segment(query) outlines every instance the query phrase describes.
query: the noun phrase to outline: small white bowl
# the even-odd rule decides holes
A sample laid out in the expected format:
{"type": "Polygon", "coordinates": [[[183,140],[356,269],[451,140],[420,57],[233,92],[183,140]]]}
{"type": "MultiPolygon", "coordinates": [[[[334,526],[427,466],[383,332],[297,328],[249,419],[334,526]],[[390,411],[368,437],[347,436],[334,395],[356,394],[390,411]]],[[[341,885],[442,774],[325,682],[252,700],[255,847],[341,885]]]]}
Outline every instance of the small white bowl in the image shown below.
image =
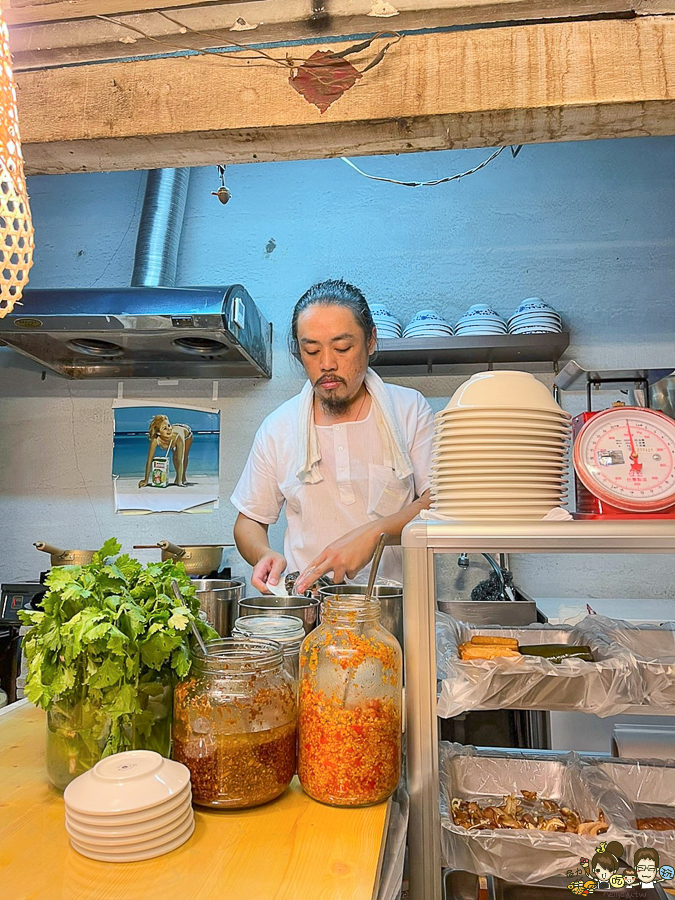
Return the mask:
{"type": "Polygon", "coordinates": [[[93,768],[70,783],[64,792],[64,801],[68,809],[87,815],[112,816],[132,813],[156,807],[173,798],[190,784],[190,773],[186,766],[172,760],[166,759],[154,751],[136,750],[112,755],[98,762],[93,768]]]}

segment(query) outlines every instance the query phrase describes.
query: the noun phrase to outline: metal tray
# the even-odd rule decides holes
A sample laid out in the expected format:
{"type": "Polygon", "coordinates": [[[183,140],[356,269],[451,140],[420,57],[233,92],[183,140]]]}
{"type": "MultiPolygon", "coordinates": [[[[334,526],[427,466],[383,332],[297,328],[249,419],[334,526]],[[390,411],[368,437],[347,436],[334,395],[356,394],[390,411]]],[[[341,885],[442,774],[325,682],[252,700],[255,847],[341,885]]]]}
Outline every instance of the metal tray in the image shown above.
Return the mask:
{"type": "Polygon", "coordinates": [[[444,718],[466,711],[482,709],[513,709],[592,712],[602,717],[620,714],[643,701],[642,678],[634,672],[634,660],[629,651],[599,634],[588,637],[581,633],[580,627],[549,626],[507,627],[472,626],[438,614],[436,627],[439,688],[438,714],[444,718]],[[521,645],[553,644],[589,645],[594,657],[594,663],[572,658],[557,666],[539,657],[523,657],[515,666],[512,660],[464,661],[459,658],[459,645],[474,634],[516,638],[521,645]]]}
{"type": "Polygon", "coordinates": [[[637,666],[645,682],[645,695],[649,700],[651,706],[667,708],[675,706],[675,630],[674,626],[659,626],[641,625],[628,628],[615,627],[612,632],[612,639],[635,655],[637,666]]]}
{"type": "Polygon", "coordinates": [[[623,797],[628,806],[626,820],[634,843],[643,847],[652,847],[658,851],[663,861],[672,865],[675,860],[675,831],[638,831],[636,823],[637,818],[648,816],[664,816],[675,818],[675,763],[651,760],[626,760],[585,759],[589,772],[598,771],[610,782],[617,796],[623,797]]]}
{"type": "Polygon", "coordinates": [[[537,830],[488,829],[481,831],[469,831],[454,824],[450,808],[452,798],[472,799],[502,797],[506,794],[534,790],[541,797],[562,801],[588,819],[596,819],[598,807],[603,809],[610,828],[600,840],[619,840],[631,856],[638,845],[630,839],[630,831],[612,823],[624,820],[625,801],[620,800],[615,810],[611,781],[596,770],[592,777],[582,778],[584,764],[576,754],[561,755],[482,750],[441,743],[439,749],[442,836],[441,843],[443,864],[455,870],[499,878],[518,884],[539,884],[547,879],[560,879],[568,870],[578,868],[580,858],[593,856],[599,837],[537,830]]]}

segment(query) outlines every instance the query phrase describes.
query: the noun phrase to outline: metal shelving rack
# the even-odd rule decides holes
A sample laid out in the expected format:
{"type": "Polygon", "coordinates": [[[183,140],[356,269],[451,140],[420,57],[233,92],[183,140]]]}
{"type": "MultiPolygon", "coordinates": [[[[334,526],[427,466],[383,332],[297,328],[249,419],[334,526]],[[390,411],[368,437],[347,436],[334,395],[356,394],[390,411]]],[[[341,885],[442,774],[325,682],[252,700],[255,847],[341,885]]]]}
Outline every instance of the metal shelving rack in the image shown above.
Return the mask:
{"type": "Polygon", "coordinates": [[[404,606],[407,724],[407,771],[410,811],[408,836],[410,893],[411,900],[441,900],[441,821],[439,805],[438,737],[436,709],[435,586],[435,556],[439,553],[559,553],[563,554],[638,553],[675,553],[675,522],[654,520],[500,522],[488,524],[440,522],[418,518],[409,523],[402,535],[404,583],[404,606]]]}

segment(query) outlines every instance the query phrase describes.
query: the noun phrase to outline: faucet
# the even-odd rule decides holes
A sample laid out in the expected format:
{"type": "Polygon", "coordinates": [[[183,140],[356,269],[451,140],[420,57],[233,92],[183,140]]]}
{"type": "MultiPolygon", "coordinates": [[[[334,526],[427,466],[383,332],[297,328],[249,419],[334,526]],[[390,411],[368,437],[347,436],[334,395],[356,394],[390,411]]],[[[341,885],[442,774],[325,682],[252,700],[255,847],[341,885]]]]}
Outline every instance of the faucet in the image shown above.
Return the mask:
{"type": "MultiPolygon", "coordinates": [[[[504,572],[491,555],[483,552],[482,555],[491,566],[500,583],[500,596],[503,600],[516,599],[507,595],[507,589],[504,572]]],[[[462,553],[458,559],[458,566],[465,569],[469,567],[470,563],[468,554],[462,553]]]]}

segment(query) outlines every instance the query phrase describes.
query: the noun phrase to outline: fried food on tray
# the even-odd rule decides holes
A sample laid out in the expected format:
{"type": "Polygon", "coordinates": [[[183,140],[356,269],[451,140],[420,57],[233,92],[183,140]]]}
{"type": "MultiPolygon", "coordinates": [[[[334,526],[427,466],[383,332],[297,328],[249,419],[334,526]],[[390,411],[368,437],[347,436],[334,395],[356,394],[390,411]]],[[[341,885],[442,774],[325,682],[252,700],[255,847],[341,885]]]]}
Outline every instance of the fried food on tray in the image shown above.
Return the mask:
{"type": "Polygon", "coordinates": [[[660,831],[668,831],[675,830],[675,818],[667,817],[647,817],[645,818],[638,818],[636,823],[639,830],[660,831]]]}
{"type": "Polygon", "coordinates": [[[470,643],[465,643],[459,646],[459,653],[462,660],[487,660],[504,657],[520,659],[521,655],[517,650],[510,647],[499,645],[482,645],[470,643]]]}
{"type": "Polygon", "coordinates": [[[512,794],[506,795],[501,805],[482,805],[478,802],[453,798],[451,805],[453,820],[455,824],[468,830],[505,829],[537,830],[572,833],[593,836],[604,833],[608,828],[602,810],[598,810],[598,819],[594,821],[584,820],[579,813],[552,800],[544,798],[538,799],[535,791],[522,791],[523,800],[512,794]]]}
{"type": "Polygon", "coordinates": [[[495,636],[490,636],[474,635],[471,639],[471,644],[480,645],[495,645],[509,647],[515,650],[518,650],[518,642],[516,638],[501,637],[495,636]]]}

